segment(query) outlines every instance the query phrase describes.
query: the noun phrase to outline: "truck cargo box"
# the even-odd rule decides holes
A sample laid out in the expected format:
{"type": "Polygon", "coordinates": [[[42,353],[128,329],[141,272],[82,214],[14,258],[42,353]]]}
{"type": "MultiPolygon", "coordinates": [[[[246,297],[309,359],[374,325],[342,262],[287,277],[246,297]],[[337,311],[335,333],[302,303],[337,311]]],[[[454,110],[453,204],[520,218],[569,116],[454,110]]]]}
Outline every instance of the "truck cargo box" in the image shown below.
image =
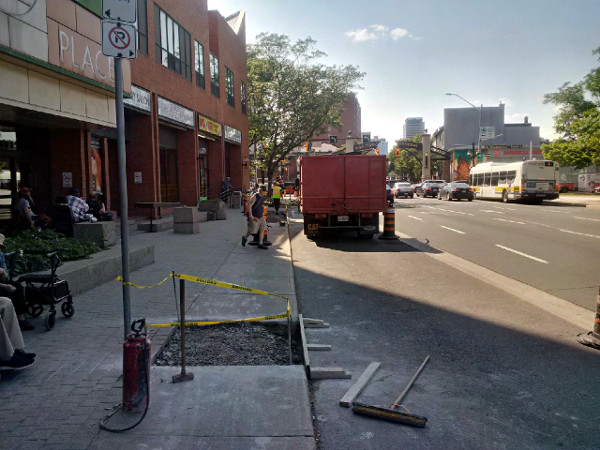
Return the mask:
{"type": "Polygon", "coordinates": [[[360,236],[372,237],[379,229],[379,213],[386,211],[386,157],[378,155],[328,155],[326,156],[305,156],[300,158],[300,207],[304,217],[304,233],[309,236],[315,236],[324,230],[357,230],[360,236]]]}
{"type": "Polygon", "coordinates": [[[340,214],[362,212],[383,212],[386,208],[386,157],[382,155],[330,155],[326,156],[307,156],[300,158],[300,177],[301,181],[300,194],[300,204],[302,212],[315,213],[330,213],[340,214]]]}

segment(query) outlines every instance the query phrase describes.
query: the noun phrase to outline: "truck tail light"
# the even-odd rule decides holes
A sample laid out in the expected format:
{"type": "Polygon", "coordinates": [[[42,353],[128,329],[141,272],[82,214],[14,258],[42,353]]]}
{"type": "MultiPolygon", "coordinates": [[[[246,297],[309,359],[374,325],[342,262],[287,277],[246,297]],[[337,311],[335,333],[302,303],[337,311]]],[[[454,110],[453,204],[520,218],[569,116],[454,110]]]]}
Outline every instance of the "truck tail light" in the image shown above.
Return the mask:
{"type": "Polygon", "coordinates": [[[363,213],[362,212],[361,217],[366,218],[372,218],[373,216],[373,214],[371,213],[363,213]]]}
{"type": "Polygon", "coordinates": [[[326,218],[327,215],[325,214],[315,214],[315,218],[318,219],[322,219],[326,218]]]}

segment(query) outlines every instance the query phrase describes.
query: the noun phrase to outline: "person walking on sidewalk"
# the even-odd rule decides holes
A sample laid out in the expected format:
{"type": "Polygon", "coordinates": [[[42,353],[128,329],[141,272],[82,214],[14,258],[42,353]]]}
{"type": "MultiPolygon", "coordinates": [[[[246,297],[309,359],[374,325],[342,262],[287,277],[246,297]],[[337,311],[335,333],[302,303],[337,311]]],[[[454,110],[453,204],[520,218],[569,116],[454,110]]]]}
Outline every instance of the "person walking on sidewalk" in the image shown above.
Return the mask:
{"type": "Polygon", "coordinates": [[[251,197],[248,204],[248,225],[246,235],[242,237],[242,246],[246,246],[247,241],[249,236],[258,233],[259,244],[258,249],[269,249],[263,242],[265,231],[267,226],[265,218],[263,214],[263,206],[267,190],[266,186],[260,186],[258,192],[251,197]]]}
{"type": "Polygon", "coordinates": [[[6,297],[0,297],[0,370],[10,370],[21,369],[30,366],[34,363],[36,354],[34,353],[28,353],[23,350],[25,346],[18,323],[18,320],[11,300],[6,297]]]}

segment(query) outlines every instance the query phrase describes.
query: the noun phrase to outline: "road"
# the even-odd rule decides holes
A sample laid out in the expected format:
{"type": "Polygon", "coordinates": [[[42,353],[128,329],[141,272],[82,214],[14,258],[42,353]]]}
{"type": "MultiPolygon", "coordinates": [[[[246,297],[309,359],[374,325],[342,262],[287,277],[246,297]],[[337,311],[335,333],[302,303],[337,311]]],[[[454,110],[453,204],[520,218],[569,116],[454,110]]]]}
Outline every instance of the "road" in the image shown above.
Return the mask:
{"type": "Polygon", "coordinates": [[[437,249],[446,251],[484,267],[570,301],[595,312],[600,272],[600,210],[549,202],[539,205],[533,205],[476,200],[472,202],[414,198],[415,199],[396,199],[396,230],[428,244],[437,249]]]}
{"type": "MultiPolygon", "coordinates": [[[[352,373],[352,379],[311,380],[318,447],[323,450],[346,448],[368,449],[495,448],[597,448],[597,437],[600,359],[598,351],[579,345],[576,340],[577,334],[592,329],[592,312],[586,330],[547,312],[398,241],[359,240],[352,234],[309,240],[302,233],[301,218],[292,216],[290,226],[294,271],[299,309],[304,316],[324,320],[330,324],[329,329],[307,329],[308,342],[333,345],[329,352],[310,352],[311,367],[340,367],[352,373]],[[338,405],[339,401],[370,363],[377,360],[382,365],[358,398],[362,403],[390,406],[428,354],[431,360],[402,403],[412,412],[428,418],[427,428],[421,429],[353,415],[351,411],[338,405]]],[[[478,202],[447,205],[436,200],[408,201],[415,207],[399,223],[409,219],[408,215],[437,220],[436,224],[459,230],[460,221],[443,222],[442,212],[426,207],[456,209],[467,214],[483,215],[477,208],[496,210],[493,206],[478,202]]],[[[422,238],[444,241],[443,234],[423,233],[422,238]]],[[[533,253],[541,259],[552,257],[551,252],[533,253]]],[[[499,240],[499,245],[515,245],[511,240],[499,240]]],[[[476,228],[462,225],[467,236],[476,228]]],[[[518,263],[530,265],[527,257],[518,263]]],[[[502,223],[487,217],[491,224],[502,223]]],[[[402,212],[402,205],[398,205],[397,216],[402,212]]],[[[585,217],[581,207],[576,214],[585,217]]],[[[462,214],[443,213],[451,217],[462,214]]],[[[464,235],[443,229],[460,237],[464,235]]]]}

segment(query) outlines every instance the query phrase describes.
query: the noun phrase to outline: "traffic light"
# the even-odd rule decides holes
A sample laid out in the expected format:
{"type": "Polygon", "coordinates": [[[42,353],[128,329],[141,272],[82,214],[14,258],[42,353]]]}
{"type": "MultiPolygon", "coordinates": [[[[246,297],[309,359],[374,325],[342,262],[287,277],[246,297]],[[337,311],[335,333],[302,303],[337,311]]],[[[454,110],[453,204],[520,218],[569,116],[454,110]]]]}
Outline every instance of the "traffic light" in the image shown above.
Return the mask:
{"type": "Polygon", "coordinates": [[[398,157],[400,156],[401,152],[400,153],[400,148],[396,147],[395,152],[395,156],[398,157]]]}

